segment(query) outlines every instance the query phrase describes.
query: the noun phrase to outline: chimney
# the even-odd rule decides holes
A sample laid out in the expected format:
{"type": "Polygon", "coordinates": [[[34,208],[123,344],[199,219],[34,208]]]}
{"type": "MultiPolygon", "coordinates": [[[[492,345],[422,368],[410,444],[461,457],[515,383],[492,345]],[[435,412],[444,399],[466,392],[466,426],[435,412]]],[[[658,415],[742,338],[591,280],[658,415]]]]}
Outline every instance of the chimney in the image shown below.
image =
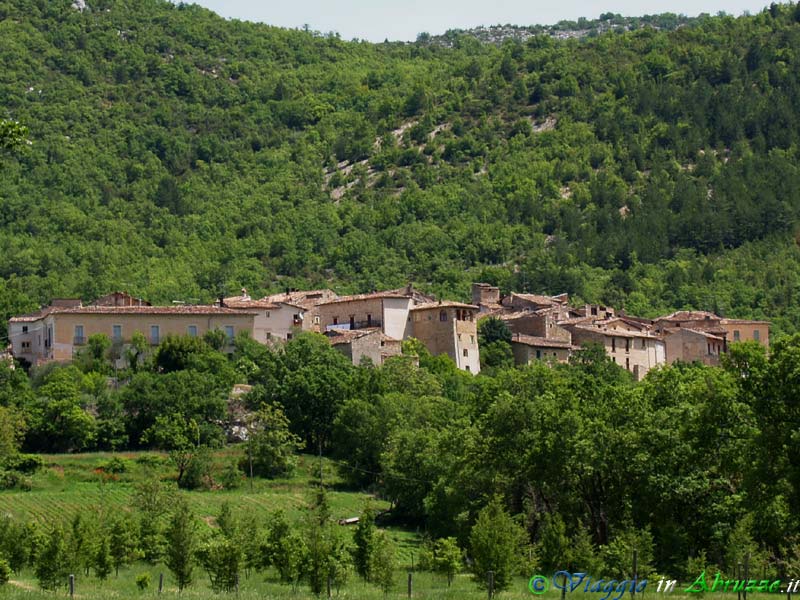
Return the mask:
{"type": "Polygon", "coordinates": [[[218,306],[220,307],[224,307],[225,305],[224,300],[224,296],[222,295],[220,295],[218,299],[218,306]]]}
{"type": "Polygon", "coordinates": [[[472,283],[472,304],[480,306],[485,305],[500,304],[501,297],[499,288],[486,283],[472,283]]]}

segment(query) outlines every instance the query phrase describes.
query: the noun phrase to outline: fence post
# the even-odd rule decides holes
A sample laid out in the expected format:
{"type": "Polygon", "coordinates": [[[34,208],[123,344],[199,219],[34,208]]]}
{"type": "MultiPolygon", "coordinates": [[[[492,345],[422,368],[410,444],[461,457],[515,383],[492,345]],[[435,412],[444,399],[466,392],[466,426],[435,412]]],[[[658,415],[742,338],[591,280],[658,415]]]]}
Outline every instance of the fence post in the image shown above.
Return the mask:
{"type": "Polygon", "coordinates": [[[488,598],[491,600],[494,596],[494,572],[490,570],[487,575],[488,577],[488,598]]]}
{"type": "MultiPolygon", "coordinates": [[[[737,563],[736,574],[736,578],[737,580],[741,580],[742,576],[742,565],[741,563],[737,563]]],[[[736,586],[740,588],[737,591],[737,600],[741,600],[741,596],[742,592],[741,590],[741,586],[736,586]]]]}
{"type": "Polygon", "coordinates": [[[158,592],[159,596],[162,593],[163,589],[163,581],[164,577],[163,572],[159,574],[159,579],[158,592]]]}
{"type": "Polygon", "coordinates": [[[568,582],[567,577],[565,573],[563,576],[563,583],[561,593],[561,600],[565,600],[566,594],[567,580],[568,582]]]}
{"type": "Polygon", "coordinates": [[[631,598],[635,597],[635,591],[637,578],[638,564],[638,552],[635,548],[633,551],[633,570],[632,568],[633,574],[633,584],[631,588],[631,598]]]}
{"type": "MultiPolygon", "coordinates": [[[[747,582],[749,575],[749,567],[750,555],[749,553],[745,556],[744,571],[744,578],[747,582]]],[[[743,594],[743,600],[747,600],[747,583],[745,583],[743,594]]]]}
{"type": "Polygon", "coordinates": [[[413,574],[414,573],[410,572],[408,574],[408,581],[407,588],[408,598],[411,598],[413,593],[413,584],[412,580],[413,574]]]}
{"type": "Polygon", "coordinates": [[[70,598],[74,597],[75,578],[74,574],[70,574],[69,577],[69,588],[70,598]]]}

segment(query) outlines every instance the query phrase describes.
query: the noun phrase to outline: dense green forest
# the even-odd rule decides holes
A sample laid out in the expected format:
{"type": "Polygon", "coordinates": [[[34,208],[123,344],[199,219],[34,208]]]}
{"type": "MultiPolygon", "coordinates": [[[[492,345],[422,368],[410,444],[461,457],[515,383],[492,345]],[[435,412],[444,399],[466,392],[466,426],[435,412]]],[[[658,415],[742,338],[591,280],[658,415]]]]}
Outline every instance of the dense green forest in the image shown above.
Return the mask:
{"type": "Polygon", "coordinates": [[[96,0],[80,11],[67,0],[0,0],[0,116],[27,126],[29,144],[0,154],[0,317],[31,309],[55,296],[91,297],[121,288],[157,302],[204,301],[245,286],[254,294],[291,287],[330,286],[344,292],[402,285],[410,280],[435,293],[466,298],[470,281],[481,280],[519,291],[568,292],[577,300],[601,301],[647,316],[677,308],[707,308],[732,317],[770,317],[777,332],[795,332],[799,317],[795,302],[800,286],[798,137],[800,5],[772,5],[756,16],[699,18],[669,32],[648,27],[562,42],[546,35],[495,45],[454,33],[451,48],[422,42],[376,44],[223,19],[200,7],[157,0],[96,0]]]}

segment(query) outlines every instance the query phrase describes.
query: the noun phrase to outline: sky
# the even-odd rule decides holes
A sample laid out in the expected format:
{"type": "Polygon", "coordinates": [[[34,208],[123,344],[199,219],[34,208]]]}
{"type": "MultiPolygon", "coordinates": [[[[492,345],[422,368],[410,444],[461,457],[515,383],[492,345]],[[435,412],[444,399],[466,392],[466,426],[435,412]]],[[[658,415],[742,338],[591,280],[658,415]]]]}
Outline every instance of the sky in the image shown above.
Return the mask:
{"type": "Polygon", "coordinates": [[[346,40],[357,38],[377,42],[388,40],[414,41],[420,32],[439,34],[451,29],[508,23],[518,25],[553,24],[563,19],[576,20],[580,17],[597,18],[601,13],[610,12],[631,16],[669,12],[694,16],[700,13],[716,14],[721,11],[737,16],[746,11],[759,13],[771,0],[606,0],[601,4],[577,0],[534,1],[528,0],[273,0],[269,1],[239,0],[188,0],[212,10],[223,17],[254,21],[289,28],[299,28],[307,24],[310,28],[324,33],[336,31],[346,40]]]}

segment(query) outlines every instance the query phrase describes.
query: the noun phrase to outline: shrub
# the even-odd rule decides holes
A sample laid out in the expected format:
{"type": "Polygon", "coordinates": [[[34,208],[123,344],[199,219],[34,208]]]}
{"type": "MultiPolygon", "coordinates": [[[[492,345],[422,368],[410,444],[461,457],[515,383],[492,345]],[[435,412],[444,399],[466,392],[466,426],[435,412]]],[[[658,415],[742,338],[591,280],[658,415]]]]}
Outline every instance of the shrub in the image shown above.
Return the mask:
{"type": "Polygon", "coordinates": [[[16,455],[9,457],[5,462],[6,469],[23,473],[32,474],[44,466],[44,460],[41,456],[34,454],[16,454],[16,455]]]}
{"type": "Polygon", "coordinates": [[[221,475],[220,481],[224,489],[235,489],[242,486],[244,475],[238,464],[238,460],[234,459],[226,466],[221,475]]]}
{"type": "Polygon", "coordinates": [[[6,584],[10,579],[12,572],[12,570],[9,564],[4,558],[0,558],[0,586],[6,584]]]}
{"type": "Polygon", "coordinates": [[[141,574],[136,577],[136,584],[137,588],[141,591],[145,591],[150,585],[151,579],[150,573],[146,572],[141,574]]]}
{"type": "Polygon", "coordinates": [[[126,461],[118,457],[114,457],[108,461],[101,467],[105,472],[110,473],[119,474],[127,472],[128,469],[126,461]]]}

